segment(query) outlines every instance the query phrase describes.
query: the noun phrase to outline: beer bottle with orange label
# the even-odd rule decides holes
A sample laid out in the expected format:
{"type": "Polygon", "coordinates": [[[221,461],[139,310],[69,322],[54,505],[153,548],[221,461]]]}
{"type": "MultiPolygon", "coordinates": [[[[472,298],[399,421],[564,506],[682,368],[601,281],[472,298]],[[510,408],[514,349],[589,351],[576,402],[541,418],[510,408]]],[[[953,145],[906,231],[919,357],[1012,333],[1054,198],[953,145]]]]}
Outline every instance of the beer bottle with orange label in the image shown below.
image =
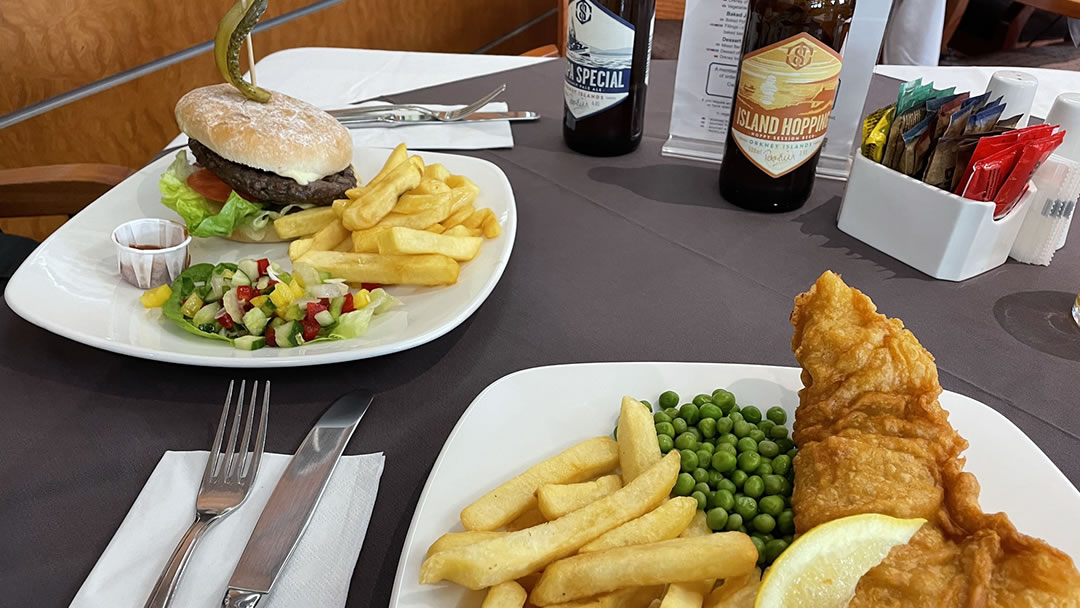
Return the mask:
{"type": "Polygon", "coordinates": [[[842,59],[840,53],[855,7],[855,0],[751,0],[736,84],[736,91],[719,179],[720,192],[725,199],[738,206],[757,211],[782,212],[800,208],[810,195],[815,176],[815,170],[838,86],[842,59]]]}

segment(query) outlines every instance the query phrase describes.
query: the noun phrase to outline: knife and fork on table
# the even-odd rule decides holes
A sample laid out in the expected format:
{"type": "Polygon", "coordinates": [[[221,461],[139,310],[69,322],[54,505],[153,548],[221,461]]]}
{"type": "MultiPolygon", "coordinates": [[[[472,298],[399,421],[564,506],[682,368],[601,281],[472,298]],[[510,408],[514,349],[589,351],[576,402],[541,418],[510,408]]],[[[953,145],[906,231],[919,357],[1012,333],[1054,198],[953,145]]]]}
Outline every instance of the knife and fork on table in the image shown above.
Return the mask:
{"type": "MultiPolygon", "coordinates": [[[[352,435],[375,396],[370,391],[358,390],[338,398],[315,424],[289,462],[265,504],[230,579],[220,605],[226,608],[252,608],[267,596],[303,534],[352,435]]],[[[224,406],[196,499],[195,519],[167,562],[145,605],[149,608],[168,607],[197,543],[213,524],[242,508],[258,473],[265,443],[270,391],[269,381],[265,382],[257,422],[255,413],[260,384],[255,381],[245,406],[246,381],[242,381],[234,402],[234,382],[230,382],[224,406]],[[249,445],[254,430],[254,444],[249,445]]]]}

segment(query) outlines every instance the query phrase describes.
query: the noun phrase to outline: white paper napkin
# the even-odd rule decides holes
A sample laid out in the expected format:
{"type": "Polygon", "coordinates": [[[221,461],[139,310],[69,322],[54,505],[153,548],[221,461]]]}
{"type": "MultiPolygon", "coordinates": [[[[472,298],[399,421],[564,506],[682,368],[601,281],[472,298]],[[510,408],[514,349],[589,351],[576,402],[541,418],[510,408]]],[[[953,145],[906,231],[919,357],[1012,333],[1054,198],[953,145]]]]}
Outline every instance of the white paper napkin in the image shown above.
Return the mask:
{"type": "MultiPolygon", "coordinates": [[[[193,520],[196,495],[208,453],[202,452],[166,452],[70,606],[74,607],[141,608],[180,538],[193,520]]],[[[368,527],[384,463],[383,453],[341,457],[308,527],[267,598],[259,607],[339,608],[345,604],[349,582],[368,527]]],[[[203,608],[219,606],[228,582],[267,500],[291,457],[286,454],[265,454],[250,495],[242,506],[212,526],[197,545],[174,596],[174,608],[203,608]]]]}
{"type": "MultiPolygon", "coordinates": [[[[350,128],[355,147],[393,147],[405,141],[410,149],[453,149],[470,150],[504,148],[513,148],[513,139],[510,123],[506,121],[464,122],[449,124],[430,124],[389,127],[372,127],[350,128]]],[[[481,111],[490,112],[499,112],[509,110],[505,102],[493,102],[484,106],[481,111]]],[[[437,111],[457,109],[462,105],[445,105],[422,103],[423,106],[437,111]]],[[[369,103],[350,107],[368,107],[382,105],[378,103],[369,103]]]]}

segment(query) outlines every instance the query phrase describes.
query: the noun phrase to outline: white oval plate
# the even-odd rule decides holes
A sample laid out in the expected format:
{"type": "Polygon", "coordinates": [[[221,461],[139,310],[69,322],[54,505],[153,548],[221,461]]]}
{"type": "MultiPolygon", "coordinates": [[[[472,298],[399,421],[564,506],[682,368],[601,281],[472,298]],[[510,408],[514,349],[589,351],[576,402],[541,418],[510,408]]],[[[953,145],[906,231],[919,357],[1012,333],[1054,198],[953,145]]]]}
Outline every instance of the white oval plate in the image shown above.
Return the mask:
{"type": "MultiPolygon", "coordinates": [[[[226,343],[193,336],[161,317],[160,309],[146,311],[138,301],[142,291],[120,279],[111,234],[116,226],[133,219],[147,217],[178,218],[160,203],[158,180],[176,156],[172,153],[140,170],[68,221],[36,249],[10,280],[4,295],[8,306],[22,318],[49,331],[84,344],[125,355],[175,363],[224,367],[296,367],[361,359],[393,353],[427,343],[456,328],[481,305],[497,284],[511,255],[517,224],[515,200],[509,181],[499,167],[483,159],[432,152],[420,152],[426,163],[443,163],[452,173],[468,176],[481,188],[475,206],[491,208],[502,226],[502,236],[485,242],[476,259],[463,264],[457,284],[444,287],[389,286],[388,290],[403,304],[373,323],[367,335],[357,339],[318,343],[296,348],[266,348],[251,352],[237,350],[226,343]]],[[[217,238],[195,239],[190,246],[192,264],[230,262],[245,258],[268,258],[288,266],[287,243],[247,244],[217,238]]],[[[370,179],[382,166],[390,150],[367,148],[354,151],[354,165],[360,179],[370,179]]]]}
{"type": "MultiPolygon", "coordinates": [[[[445,532],[462,530],[458,515],[463,508],[506,479],[584,439],[612,433],[623,394],[656,402],[659,392],[670,389],[679,393],[683,401],[721,387],[732,391],[740,403],[766,407],[779,405],[787,409],[789,429],[802,387],[799,368],[736,364],[635,362],[574,364],[528,369],[504,377],[487,387],[466,410],[447,440],[433,468],[418,503],[401,554],[390,605],[395,608],[414,608],[435,606],[480,607],[484,595],[453,584],[418,585],[419,568],[431,543],[445,532]]],[[[950,413],[950,422],[969,442],[966,470],[977,475],[982,488],[980,501],[985,511],[1005,511],[1023,533],[1043,538],[1080,561],[1080,529],[1060,525],[1080,513],[1080,493],[1024,433],[994,410],[964,395],[945,391],[939,401],[950,413]],[[1024,480],[1025,487],[1039,487],[1038,501],[1021,491],[1018,480],[1024,480]]]]}

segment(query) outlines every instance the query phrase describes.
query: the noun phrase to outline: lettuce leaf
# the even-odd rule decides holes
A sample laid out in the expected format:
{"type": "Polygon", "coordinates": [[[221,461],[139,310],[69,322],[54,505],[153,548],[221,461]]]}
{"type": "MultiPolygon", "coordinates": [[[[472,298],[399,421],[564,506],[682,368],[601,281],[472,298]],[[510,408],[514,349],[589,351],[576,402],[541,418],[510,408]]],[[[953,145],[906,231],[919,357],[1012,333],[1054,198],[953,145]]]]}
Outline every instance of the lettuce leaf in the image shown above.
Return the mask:
{"type": "Polygon", "coordinates": [[[272,215],[279,215],[275,212],[264,212],[261,204],[249,202],[233,191],[224,204],[211,200],[199,194],[187,184],[187,178],[198,169],[188,161],[186,151],[181,150],[174,161],[160,179],[159,186],[163,204],[181,216],[190,234],[197,237],[224,237],[240,230],[252,239],[259,239],[268,227],[272,215]]]}
{"type": "Polygon", "coordinates": [[[202,263],[190,267],[178,276],[172,285],[172,294],[162,307],[163,315],[188,332],[202,337],[225,341],[232,344],[233,340],[216,333],[202,331],[179,311],[185,299],[209,281],[211,276],[215,271],[220,272],[226,269],[235,270],[237,265],[224,263],[216,266],[206,263],[202,263]]]}

